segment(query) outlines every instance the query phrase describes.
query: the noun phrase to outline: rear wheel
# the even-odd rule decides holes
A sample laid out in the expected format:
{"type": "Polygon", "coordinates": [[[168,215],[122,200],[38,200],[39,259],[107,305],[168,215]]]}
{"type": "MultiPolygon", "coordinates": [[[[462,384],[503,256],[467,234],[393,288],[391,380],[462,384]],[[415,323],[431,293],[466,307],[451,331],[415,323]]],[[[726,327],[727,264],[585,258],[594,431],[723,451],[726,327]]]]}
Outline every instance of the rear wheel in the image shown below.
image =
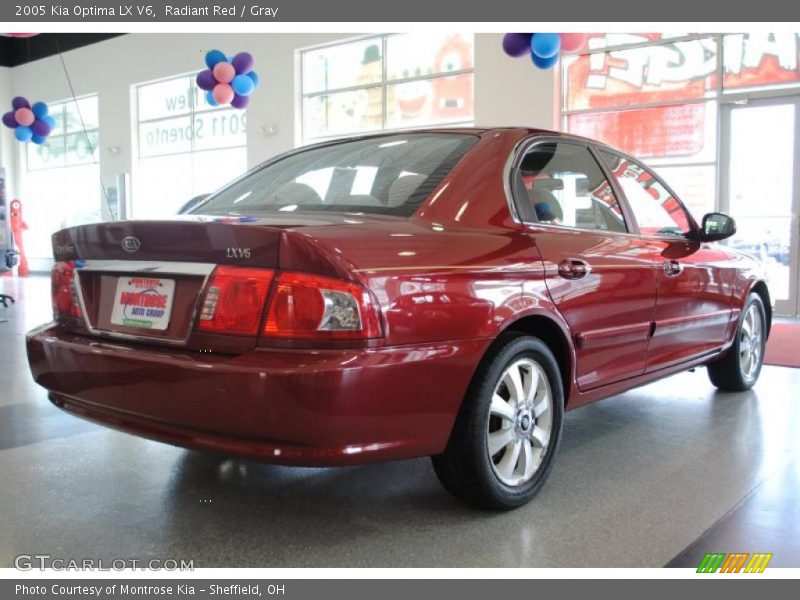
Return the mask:
{"type": "Polygon", "coordinates": [[[458,498],[484,508],[503,510],[513,509],[530,501],[543,485],[549,473],[560,438],[563,413],[563,391],[558,366],[549,348],[538,338],[517,334],[502,337],[489,352],[479,367],[465,398],[445,452],[433,458],[434,469],[445,488],[458,498]]]}
{"type": "Polygon", "coordinates": [[[756,382],[763,364],[766,336],[766,319],[764,306],[760,296],[754,293],[748,297],[742,313],[733,344],[726,354],[720,359],[708,365],[708,372],[711,382],[719,389],[725,391],[744,391],[750,389],[756,382]]]}

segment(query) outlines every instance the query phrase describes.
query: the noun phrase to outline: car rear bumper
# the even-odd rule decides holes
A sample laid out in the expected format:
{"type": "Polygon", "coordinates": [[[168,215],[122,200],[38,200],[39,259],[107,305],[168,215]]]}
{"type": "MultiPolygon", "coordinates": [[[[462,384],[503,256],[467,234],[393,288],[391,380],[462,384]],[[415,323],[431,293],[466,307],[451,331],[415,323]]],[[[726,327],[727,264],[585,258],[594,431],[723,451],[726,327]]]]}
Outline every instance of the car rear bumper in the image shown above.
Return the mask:
{"type": "Polygon", "coordinates": [[[26,339],[30,365],[35,381],[47,389],[54,404],[67,411],[100,424],[167,443],[284,464],[317,466],[355,464],[435,454],[444,449],[462,398],[476,366],[491,340],[482,339],[376,349],[307,350],[261,349],[234,356],[112,342],[66,332],[51,324],[29,332],[26,339]]]}

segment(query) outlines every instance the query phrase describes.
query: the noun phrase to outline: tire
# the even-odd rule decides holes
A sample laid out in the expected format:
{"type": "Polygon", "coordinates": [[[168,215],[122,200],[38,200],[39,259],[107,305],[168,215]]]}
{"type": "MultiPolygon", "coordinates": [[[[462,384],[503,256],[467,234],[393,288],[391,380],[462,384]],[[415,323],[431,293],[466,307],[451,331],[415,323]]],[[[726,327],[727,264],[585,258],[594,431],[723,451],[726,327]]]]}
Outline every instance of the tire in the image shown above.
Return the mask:
{"type": "Polygon", "coordinates": [[[561,436],[564,401],[563,387],[557,362],[548,347],[538,338],[521,334],[508,334],[500,337],[481,362],[467,392],[447,446],[443,454],[432,457],[434,469],[443,486],[457,498],[482,508],[496,510],[511,510],[527,503],[538,493],[550,472],[561,436]],[[538,376],[536,390],[530,394],[534,374],[538,376]],[[494,454],[490,457],[490,443],[494,454]],[[515,380],[515,370],[520,379],[515,380]]]}
{"type": "Polygon", "coordinates": [[[763,302],[758,294],[751,293],[744,305],[737,328],[733,344],[723,357],[707,366],[708,374],[711,381],[721,391],[738,392],[749,390],[758,379],[763,362],[766,339],[766,316],[763,302]]]}

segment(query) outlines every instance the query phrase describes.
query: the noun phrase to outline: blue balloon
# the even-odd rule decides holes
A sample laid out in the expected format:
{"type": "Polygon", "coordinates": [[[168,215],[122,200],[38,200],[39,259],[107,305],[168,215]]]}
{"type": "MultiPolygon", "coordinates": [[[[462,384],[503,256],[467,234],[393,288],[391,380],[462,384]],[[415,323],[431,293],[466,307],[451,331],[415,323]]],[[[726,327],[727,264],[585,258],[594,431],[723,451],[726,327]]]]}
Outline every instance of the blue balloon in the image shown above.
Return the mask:
{"type": "Polygon", "coordinates": [[[205,96],[206,98],[207,103],[211,106],[218,106],[218,102],[215,99],[213,95],[213,91],[207,91],[205,96]]]}
{"type": "Polygon", "coordinates": [[[50,115],[48,114],[43,117],[40,118],[49,125],[51,129],[51,131],[55,129],[56,127],[56,120],[50,115]]]}
{"type": "Polygon", "coordinates": [[[18,126],[15,130],[15,136],[17,140],[21,142],[25,142],[30,141],[33,136],[33,133],[31,128],[27,126],[18,126]]]}
{"type": "Polygon", "coordinates": [[[216,64],[223,61],[227,61],[227,58],[225,54],[219,50],[211,50],[205,54],[205,62],[209,69],[213,69],[216,64]]]}
{"type": "Polygon", "coordinates": [[[259,84],[260,80],[259,76],[257,75],[255,71],[250,71],[244,75],[250,78],[253,82],[254,87],[255,87],[259,84]]]}
{"type": "Polygon", "coordinates": [[[555,33],[536,33],[532,35],[531,44],[531,49],[534,54],[543,59],[548,59],[554,56],[557,56],[560,49],[561,41],[559,34],[555,33]]]}
{"type": "Polygon", "coordinates": [[[40,136],[33,134],[30,141],[38,145],[41,145],[45,143],[46,139],[46,137],[40,136]]]}
{"type": "Polygon", "coordinates": [[[252,79],[245,75],[237,75],[233,80],[231,84],[235,93],[241,96],[247,96],[252,93],[255,85],[252,79]]]}
{"type": "Polygon", "coordinates": [[[40,101],[33,104],[32,109],[31,109],[37,119],[44,120],[44,117],[48,115],[49,110],[47,104],[40,101]]]}
{"type": "Polygon", "coordinates": [[[531,57],[533,64],[537,67],[541,69],[550,69],[557,63],[559,56],[556,54],[548,58],[542,58],[531,51],[531,57]]]}

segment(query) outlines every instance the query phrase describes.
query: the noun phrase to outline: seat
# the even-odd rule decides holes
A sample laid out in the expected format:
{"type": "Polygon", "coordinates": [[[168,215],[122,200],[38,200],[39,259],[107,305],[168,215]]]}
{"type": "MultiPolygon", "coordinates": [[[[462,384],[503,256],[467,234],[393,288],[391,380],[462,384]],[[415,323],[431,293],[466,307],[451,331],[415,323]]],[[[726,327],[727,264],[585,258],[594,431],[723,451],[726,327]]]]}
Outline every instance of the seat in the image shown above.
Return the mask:
{"type": "Polygon", "coordinates": [[[538,221],[544,223],[551,223],[563,219],[563,211],[559,202],[552,192],[546,189],[534,187],[531,193],[531,198],[538,221]]]}

